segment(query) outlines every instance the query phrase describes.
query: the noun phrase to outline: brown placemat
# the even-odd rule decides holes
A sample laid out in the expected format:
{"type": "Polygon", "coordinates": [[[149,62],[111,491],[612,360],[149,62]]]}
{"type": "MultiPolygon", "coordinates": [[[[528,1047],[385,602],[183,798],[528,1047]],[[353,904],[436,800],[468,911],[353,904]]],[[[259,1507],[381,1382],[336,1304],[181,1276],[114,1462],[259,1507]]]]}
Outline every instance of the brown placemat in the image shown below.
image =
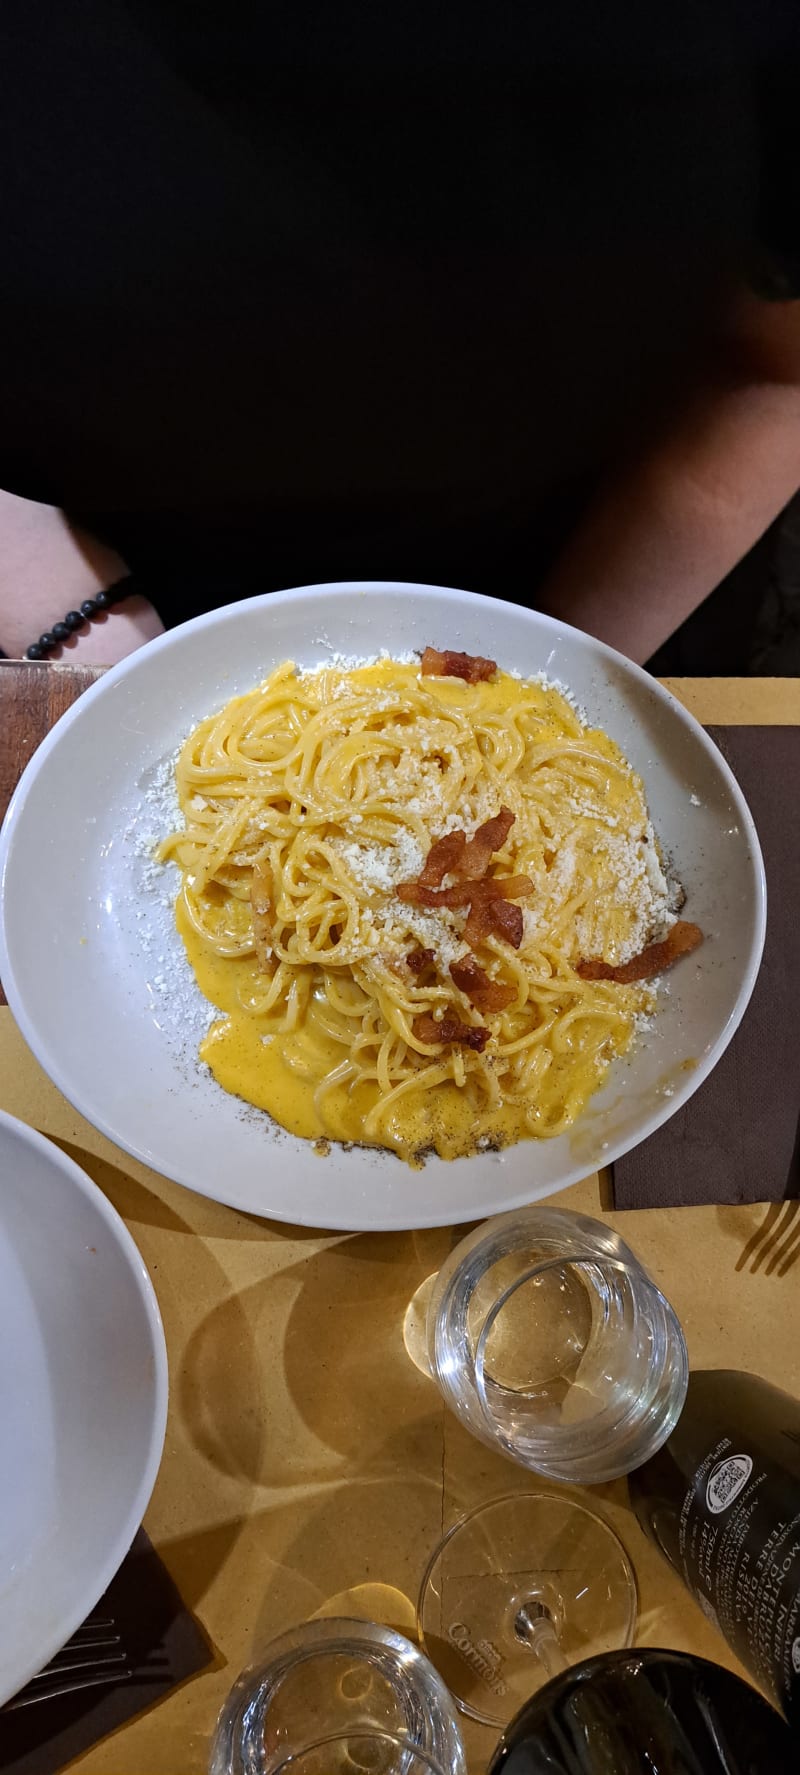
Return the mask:
{"type": "MultiPolygon", "coordinates": [[[[25,767],[40,743],[60,717],[107,668],[40,662],[0,660],[0,825],[3,820],[10,800],[25,767]]],[[[0,980],[0,1006],[6,1002],[0,980]]]]}
{"type": "Polygon", "coordinates": [[[214,1662],[214,1655],[200,1626],[186,1609],[170,1577],[142,1529],[124,1562],[93,1614],[112,1616],[129,1659],[130,1678],[107,1687],[88,1689],[10,1712],[0,1711],[0,1767],[5,1775],[52,1775],[137,1714],[157,1703],[179,1684],[214,1662]]]}
{"type": "Polygon", "coordinates": [[[767,877],[768,917],[764,957],[752,999],[734,1039],[708,1079],[666,1125],[613,1166],[613,1198],[616,1209],[776,1201],[800,1195],[800,727],[709,727],[709,731],[740,782],[759,832],[767,877]]]}

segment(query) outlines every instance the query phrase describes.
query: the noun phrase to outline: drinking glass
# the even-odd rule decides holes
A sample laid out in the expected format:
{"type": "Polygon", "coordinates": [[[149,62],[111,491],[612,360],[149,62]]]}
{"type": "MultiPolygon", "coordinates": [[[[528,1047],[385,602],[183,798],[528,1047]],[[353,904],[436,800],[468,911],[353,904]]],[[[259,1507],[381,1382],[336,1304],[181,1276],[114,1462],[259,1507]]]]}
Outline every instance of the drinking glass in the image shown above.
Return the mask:
{"type": "Polygon", "coordinates": [[[374,1623],[345,1619],[328,1619],[302,1624],[269,1644],[261,1662],[241,1673],[219,1716],[210,1759],[210,1775],[276,1775],[287,1766],[300,1775],[465,1775],[464,1755],[454,1706],[445,1684],[422,1652],[394,1630],[374,1623]]]}
{"type": "Polygon", "coordinates": [[[681,1327],[671,1306],[621,1237],[602,1222],[558,1208],[536,1206],[490,1219],[457,1245],[436,1277],[427,1312],[427,1357],[430,1372],[450,1407],[474,1435],[528,1469],[557,1481],[593,1484],[609,1481],[644,1463],[666,1441],[683,1407],[688,1381],[688,1358],[681,1327]]]}
{"type": "Polygon", "coordinates": [[[565,1491],[522,1492],[492,1500],[461,1518],[434,1548],[423,1578],[416,1610],[420,1642],[442,1676],[461,1711],[484,1724],[503,1727],[543,1684],[578,1661],[630,1645],[636,1621],[637,1595],[634,1573],[622,1543],[604,1518],[565,1491]]]}
{"type": "Polygon", "coordinates": [[[372,1731],[336,1734],[319,1739],[294,1752],[287,1753],[281,1761],[272,1767],[272,1775],[442,1775],[438,1765],[419,1749],[411,1746],[408,1741],[372,1731]]]}

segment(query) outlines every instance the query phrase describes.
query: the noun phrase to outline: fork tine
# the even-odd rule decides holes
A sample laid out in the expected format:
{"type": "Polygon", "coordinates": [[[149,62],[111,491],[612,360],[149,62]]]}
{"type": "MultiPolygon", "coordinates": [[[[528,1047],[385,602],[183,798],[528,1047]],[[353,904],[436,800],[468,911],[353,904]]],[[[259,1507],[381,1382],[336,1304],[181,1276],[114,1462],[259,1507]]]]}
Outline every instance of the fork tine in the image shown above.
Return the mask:
{"type": "Polygon", "coordinates": [[[101,1617],[89,1616],[75,1631],[71,1637],[69,1643],[86,1635],[98,1632],[116,1632],[116,1623],[113,1617],[101,1617]]]}
{"type": "Polygon", "coordinates": [[[80,1663],[71,1655],[94,1651],[122,1651],[121,1641],[113,1617],[95,1618],[89,1617],[31,1681],[36,1682],[63,1668],[70,1669],[83,1668],[86,1663],[102,1665],[104,1661],[101,1657],[80,1663]]]}
{"type": "Polygon", "coordinates": [[[167,1653],[159,1646],[152,1647],[137,1664],[135,1671],[128,1661],[129,1655],[122,1645],[121,1636],[116,1631],[103,1633],[99,1630],[116,1628],[113,1618],[105,1618],[92,1622],[91,1617],[43,1670],[30,1680],[23,1690],[0,1708],[0,1715],[83,1690],[133,1680],[144,1683],[169,1673],[171,1666],[167,1653]]]}
{"type": "Polygon", "coordinates": [[[77,1676],[72,1680],[66,1677],[56,1678],[47,1686],[34,1690],[33,1685],[29,1685],[5,1705],[1,1712],[16,1711],[42,1702],[94,1687],[118,1683],[130,1679],[132,1673],[130,1667],[126,1668],[100,1672],[90,1675],[77,1676]]]}
{"type": "Polygon", "coordinates": [[[60,1650],[55,1656],[59,1658],[71,1652],[82,1652],[91,1648],[112,1648],[121,1644],[120,1636],[118,1632],[95,1630],[73,1636],[60,1650]]]}
{"type": "Polygon", "coordinates": [[[60,1656],[45,1667],[43,1671],[31,1679],[31,1685],[46,1681],[53,1677],[87,1671],[113,1669],[127,1662],[127,1654],[121,1647],[119,1650],[106,1652],[97,1657],[90,1652],[84,1657],[64,1658],[60,1656]]]}

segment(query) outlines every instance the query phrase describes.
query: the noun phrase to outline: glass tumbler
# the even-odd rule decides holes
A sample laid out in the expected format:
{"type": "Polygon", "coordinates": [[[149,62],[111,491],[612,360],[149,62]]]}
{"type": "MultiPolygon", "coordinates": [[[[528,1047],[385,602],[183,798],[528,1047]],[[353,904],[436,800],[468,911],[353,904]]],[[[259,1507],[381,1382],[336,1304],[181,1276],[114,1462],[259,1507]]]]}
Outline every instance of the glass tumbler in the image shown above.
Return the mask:
{"type": "Polygon", "coordinates": [[[422,1652],[394,1630],[374,1623],[345,1619],[326,1619],[302,1624],[269,1644],[260,1663],[242,1672],[218,1717],[208,1775],[276,1775],[288,1766],[299,1775],[400,1775],[465,1775],[464,1755],[454,1705],[444,1682],[422,1652]]]}
{"type": "Polygon", "coordinates": [[[491,1219],[458,1244],[436,1276],[426,1315],[428,1367],[449,1406],[474,1435],[528,1469],[562,1483],[597,1484],[622,1476],[642,1464],[665,1443],[683,1407],[688,1381],[688,1355],[676,1313],[628,1246],[611,1228],[586,1216],[553,1207],[535,1206],[491,1219]]]}
{"type": "Polygon", "coordinates": [[[272,1770],[272,1775],[441,1775],[438,1765],[420,1750],[410,1746],[407,1740],[397,1739],[386,1733],[359,1731],[326,1736],[286,1755],[272,1770]]]}

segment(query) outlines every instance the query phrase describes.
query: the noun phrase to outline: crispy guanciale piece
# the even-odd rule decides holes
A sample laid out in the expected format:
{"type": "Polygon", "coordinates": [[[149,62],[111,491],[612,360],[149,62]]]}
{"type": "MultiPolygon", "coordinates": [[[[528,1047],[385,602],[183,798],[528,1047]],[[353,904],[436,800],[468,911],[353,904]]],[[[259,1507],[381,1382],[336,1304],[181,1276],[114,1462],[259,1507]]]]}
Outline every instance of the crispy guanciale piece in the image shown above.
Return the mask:
{"type": "Polygon", "coordinates": [[[467,904],[470,896],[470,884],[461,884],[448,888],[430,888],[423,886],[419,879],[399,884],[396,891],[399,899],[407,904],[430,909],[462,907],[467,904]]]}
{"type": "Polygon", "coordinates": [[[459,874],[471,880],[479,879],[486,875],[492,855],[503,847],[516,816],[503,805],[498,814],[477,829],[472,839],[465,846],[458,867],[459,874]]]}
{"type": "Polygon", "coordinates": [[[491,980],[472,955],[451,964],[450,973],[455,985],[467,996],[474,1007],[484,1014],[503,1010],[516,998],[516,989],[491,980]]]}
{"type": "Polygon", "coordinates": [[[650,945],[637,956],[623,964],[612,966],[600,960],[579,961],[576,970],[581,978],[589,980],[610,980],[624,985],[652,979],[670,967],[682,957],[694,951],[703,941],[703,934],[698,926],[686,921],[677,921],[664,940],[650,945]]]}
{"type": "Polygon", "coordinates": [[[254,865],[251,883],[251,908],[254,943],[257,962],[262,971],[270,971],[272,960],[272,942],[274,929],[273,874],[269,861],[262,856],[254,865]]]}
{"type": "Polygon", "coordinates": [[[527,875],[486,877],[476,882],[469,882],[470,898],[473,903],[491,903],[499,901],[508,901],[526,897],[534,891],[534,882],[527,875]]]}
{"type": "Polygon", "coordinates": [[[444,836],[433,844],[426,858],[423,869],[418,879],[421,885],[428,888],[436,888],[440,886],[446,874],[459,868],[466,846],[466,836],[463,830],[458,829],[444,836]]]}
{"type": "Polygon", "coordinates": [[[406,955],[406,964],[413,974],[420,974],[434,962],[434,951],[429,948],[419,948],[406,955]]]}
{"type": "MultiPolygon", "coordinates": [[[[396,894],[404,903],[428,909],[468,907],[468,917],[464,935],[471,947],[491,933],[502,936],[516,948],[520,946],[523,928],[522,913],[518,907],[498,912],[493,908],[532,893],[535,885],[528,876],[487,876],[491,855],[504,844],[516,816],[504,805],[495,816],[478,828],[472,840],[467,843],[464,832],[459,829],[437,841],[431,848],[419,879],[399,884],[396,894]],[[449,872],[459,878],[447,889],[440,885],[449,872]]],[[[503,995],[503,1003],[510,1003],[515,994],[514,989],[495,987],[485,976],[485,987],[492,989],[484,1009],[502,1009],[497,993],[503,995]]]]}
{"type": "Polygon", "coordinates": [[[478,881],[459,882],[448,888],[433,889],[424,887],[419,881],[404,882],[397,887],[397,896],[405,903],[431,909],[443,907],[453,909],[469,905],[481,904],[524,897],[533,892],[534,884],[528,876],[510,876],[506,877],[486,877],[478,881]]]}
{"type": "Polygon", "coordinates": [[[523,933],[523,915],[521,907],[503,899],[474,901],[464,929],[464,939],[472,948],[490,935],[495,935],[506,941],[515,949],[520,949],[523,933]]]}
{"type": "Polygon", "coordinates": [[[428,1014],[418,1017],[414,1026],[414,1031],[419,1040],[427,1044],[443,1044],[465,1046],[479,1052],[483,1051],[490,1033],[486,1028],[466,1025],[456,1015],[446,1014],[439,1022],[428,1014]]]}
{"type": "Polygon", "coordinates": [[[424,649],[421,660],[421,673],[425,675],[456,677],[473,684],[490,679],[497,670],[496,661],[455,651],[439,651],[429,646],[424,649]]]}

